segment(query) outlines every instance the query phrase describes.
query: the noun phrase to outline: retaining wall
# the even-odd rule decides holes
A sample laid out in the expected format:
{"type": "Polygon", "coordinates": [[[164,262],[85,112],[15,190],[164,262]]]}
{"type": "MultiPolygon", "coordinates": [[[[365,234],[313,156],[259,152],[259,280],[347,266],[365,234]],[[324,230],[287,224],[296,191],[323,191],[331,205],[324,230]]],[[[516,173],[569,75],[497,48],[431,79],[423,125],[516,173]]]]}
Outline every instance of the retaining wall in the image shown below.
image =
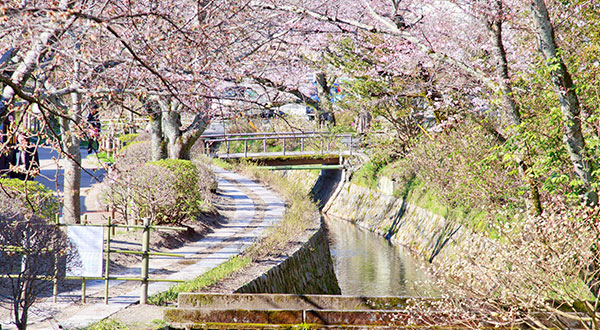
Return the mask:
{"type": "Polygon", "coordinates": [[[459,224],[408,202],[404,199],[378,191],[358,186],[345,181],[342,175],[342,181],[323,207],[323,213],[328,215],[347,220],[361,227],[384,236],[396,244],[400,244],[409,248],[417,255],[430,262],[437,256],[452,256],[461,243],[468,239],[477,239],[476,235],[459,224]]]}
{"type": "MultiPolygon", "coordinates": [[[[289,254],[274,260],[274,266],[260,276],[237,289],[234,293],[279,293],[302,294],[341,294],[334,270],[326,235],[321,220],[321,215],[317,212],[307,215],[306,221],[310,221],[312,225],[301,237],[294,237],[291,245],[289,254]]],[[[299,184],[314,185],[314,180],[308,180],[304,171],[292,171],[284,174],[299,184]]]]}

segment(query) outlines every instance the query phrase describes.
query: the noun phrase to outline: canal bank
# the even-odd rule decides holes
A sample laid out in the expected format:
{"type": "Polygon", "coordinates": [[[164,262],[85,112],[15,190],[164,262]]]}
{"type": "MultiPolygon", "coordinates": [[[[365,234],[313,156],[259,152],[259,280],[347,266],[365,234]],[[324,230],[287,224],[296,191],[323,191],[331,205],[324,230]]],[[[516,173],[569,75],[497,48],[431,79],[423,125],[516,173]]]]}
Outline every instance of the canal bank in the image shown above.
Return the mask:
{"type": "Polygon", "coordinates": [[[319,203],[323,214],[352,223],[366,230],[377,234],[387,239],[396,245],[404,246],[419,259],[430,262],[439,257],[444,258],[454,256],[461,247],[462,242],[469,240],[485,240],[483,238],[464,227],[456,221],[447,219],[433,212],[411,203],[407,198],[393,195],[393,188],[386,192],[362,187],[350,182],[347,173],[341,170],[326,170],[320,177],[313,190],[313,194],[319,203]]]}
{"type": "MultiPolygon", "coordinates": [[[[330,218],[325,214],[319,219],[317,209],[313,215],[303,214],[303,221],[312,222],[314,230],[324,227],[327,234],[326,238],[319,233],[309,240],[299,236],[295,242],[306,242],[302,249],[309,252],[285,262],[295,267],[277,266],[252,281],[273,281],[282,283],[274,286],[262,284],[258,286],[252,284],[254,290],[239,289],[235,292],[269,292],[310,294],[319,292],[323,288],[316,288],[306,281],[306,277],[311,278],[317,273],[329,274],[329,263],[327,256],[330,252],[336,277],[343,295],[367,296],[418,296],[431,294],[433,290],[422,268],[424,263],[413,256],[408,249],[398,243],[392,244],[389,239],[370,229],[359,226],[340,219],[346,219],[343,215],[338,218],[330,218]],[[293,282],[296,287],[285,289],[285,282],[293,282]]],[[[340,198],[339,190],[344,184],[344,172],[337,170],[324,170],[319,172],[313,171],[279,171],[268,175],[281,176],[291,183],[296,190],[311,191],[310,195],[319,208],[323,209],[330,201],[346,202],[340,198]]],[[[345,205],[345,213],[349,215],[360,209],[365,205],[358,203],[345,205]]],[[[331,275],[318,277],[322,283],[330,282],[331,275]]],[[[381,219],[368,219],[375,223],[381,219]]]]}

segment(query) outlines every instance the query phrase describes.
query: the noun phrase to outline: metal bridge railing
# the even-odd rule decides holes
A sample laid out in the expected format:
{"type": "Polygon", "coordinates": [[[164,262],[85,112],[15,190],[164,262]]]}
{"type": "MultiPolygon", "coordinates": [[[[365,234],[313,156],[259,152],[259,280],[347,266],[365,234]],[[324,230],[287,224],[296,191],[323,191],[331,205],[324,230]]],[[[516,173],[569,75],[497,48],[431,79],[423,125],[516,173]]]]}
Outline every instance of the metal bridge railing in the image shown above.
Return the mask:
{"type": "Polygon", "coordinates": [[[214,147],[219,145],[225,142],[225,152],[217,156],[221,158],[233,158],[234,155],[238,156],[242,154],[245,159],[249,154],[249,142],[256,141],[262,141],[262,151],[261,155],[286,155],[286,153],[295,152],[291,150],[287,150],[286,141],[295,140],[299,140],[300,145],[298,150],[302,154],[319,154],[323,155],[332,151],[341,153],[347,151],[350,156],[358,144],[358,140],[356,136],[350,133],[338,134],[333,134],[326,132],[266,132],[262,133],[245,133],[223,134],[211,134],[202,136],[205,143],[205,149],[208,156],[217,157],[214,147]],[[281,143],[282,151],[278,152],[268,152],[267,147],[267,141],[274,140],[281,143]],[[319,149],[309,151],[305,150],[306,140],[319,140],[319,149]],[[231,152],[231,144],[236,142],[243,142],[243,153],[234,153],[231,152]],[[330,150],[332,140],[340,143],[335,143],[337,150],[330,150]]]}

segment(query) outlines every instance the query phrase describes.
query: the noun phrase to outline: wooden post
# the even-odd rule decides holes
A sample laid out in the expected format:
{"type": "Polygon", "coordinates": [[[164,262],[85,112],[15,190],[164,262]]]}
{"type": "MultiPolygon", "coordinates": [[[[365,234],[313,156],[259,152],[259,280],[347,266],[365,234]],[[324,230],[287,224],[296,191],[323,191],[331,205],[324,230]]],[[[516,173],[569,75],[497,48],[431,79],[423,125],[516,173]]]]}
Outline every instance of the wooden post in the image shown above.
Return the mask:
{"type": "Polygon", "coordinates": [[[247,157],[248,146],[247,141],[249,141],[245,139],[244,142],[244,157],[247,157]]]}
{"type": "Polygon", "coordinates": [[[230,149],[230,145],[228,140],[226,140],[226,153],[228,157],[229,155],[230,149]]]}
{"type": "Polygon", "coordinates": [[[323,143],[324,145],[324,140],[321,136],[320,143],[320,147],[321,155],[325,154],[324,153],[324,151],[323,148],[324,150],[323,143]]]}
{"type": "Polygon", "coordinates": [[[86,277],[82,278],[82,289],[81,287],[82,294],[81,299],[82,303],[86,303],[86,277]]]}
{"type": "Polygon", "coordinates": [[[303,153],[304,149],[304,139],[302,136],[300,139],[301,146],[301,150],[303,153]]]}
{"type": "MultiPolygon", "coordinates": [[[[115,219],[115,209],[114,207],[110,207],[110,217],[113,219],[115,219]]],[[[113,237],[116,233],[116,227],[112,226],[114,227],[111,227],[113,237]]]]}
{"type": "Polygon", "coordinates": [[[286,147],[286,139],[284,138],[282,140],[282,144],[283,154],[285,157],[286,147]]]}
{"type": "Polygon", "coordinates": [[[104,303],[108,305],[109,285],[109,277],[110,253],[111,231],[111,219],[109,216],[107,223],[108,226],[107,231],[106,255],[105,268],[105,282],[104,299],[104,303]]]}
{"type": "Polygon", "coordinates": [[[56,303],[57,303],[58,288],[58,271],[59,273],[58,264],[58,257],[59,256],[55,255],[55,271],[53,281],[53,302],[56,303]]]}
{"type": "Polygon", "coordinates": [[[263,139],[263,152],[266,153],[267,151],[266,140],[266,136],[264,136],[263,139]]]}
{"type": "Polygon", "coordinates": [[[349,155],[352,156],[353,146],[353,136],[351,133],[350,137],[349,150],[349,155]]]}
{"type": "MultiPolygon", "coordinates": [[[[123,213],[125,224],[130,225],[128,217],[128,212],[129,212],[128,208],[129,200],[127,200],[124,205],[124,211],[123,213]]],[[[129,195],[130,189],[130,187],[127,188],[128,192],[128,196],[129,195]]],[[[129,231],[129,227],[127,227],[127,231],[129,231]]]]}
{"type": "Polygon", "coordinates": [[[149,261],[149,254],[150,228],[150,221],[148,218],[143,219],[144,230],[143,228],[142,249],[143,254],[142,256],[141,275],[142,281],[140,299],[140,304],[147,304],[148,292],[148,283],[149,261]]]}

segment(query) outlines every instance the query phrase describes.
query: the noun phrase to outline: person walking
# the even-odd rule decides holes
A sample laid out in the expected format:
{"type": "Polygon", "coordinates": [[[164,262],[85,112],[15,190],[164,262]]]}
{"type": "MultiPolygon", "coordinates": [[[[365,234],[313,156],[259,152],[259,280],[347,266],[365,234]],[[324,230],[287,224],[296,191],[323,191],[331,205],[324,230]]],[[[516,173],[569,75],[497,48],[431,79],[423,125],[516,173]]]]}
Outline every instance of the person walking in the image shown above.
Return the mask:
{"type": "Polygon", "coordinates": [[[14,165],[10,177],[22,180],[32,179],[36,175],[39,173],[39,160],[36,145],[30,142],[24,134],[20,133],[18,135],[18,143],[16,147],[15,154],[14,165]]]}
{"type": "Polygon", "coordinates": [[[98,105],[93,103],[87,117],[87,121],[90,127],[88,134],[89,138],[88,139],[88,149],[87,151],[89,155],[98,148],[94,146],[96,145],[99,137],[101,127],[101,123],[99,117],[98,105]]]}

